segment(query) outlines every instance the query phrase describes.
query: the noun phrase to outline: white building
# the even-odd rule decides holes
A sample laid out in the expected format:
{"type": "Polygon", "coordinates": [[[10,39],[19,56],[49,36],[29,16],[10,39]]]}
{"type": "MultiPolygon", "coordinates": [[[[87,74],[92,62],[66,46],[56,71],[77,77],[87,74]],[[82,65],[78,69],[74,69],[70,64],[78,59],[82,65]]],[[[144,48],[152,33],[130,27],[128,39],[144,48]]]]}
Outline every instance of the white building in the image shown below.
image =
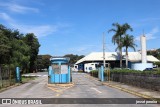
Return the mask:
{"type": "MultiPolygon", "coordinates": [[[[78,70],[82,70],[85,71],[84,64],[89,63],[103,63],[103,52],[94,52],[90,53],[91,54],[85,56],[85,57],[81,59],[76,62],[76,65],[78,65],[78,70]]],[[[116,52],[105,52],[105,59],[106,63],[110,63],[112,68],[116,67],[119,67],[119,54],[116,52]]],[[[141,62],[141,54],[138,52],[128,52],[128,68],[131,68],[131,64],[139,62],[141,62]]],[[[151,55],[147,55],[147,62],[153,63],[154,62],[159,62],[160,60],[159,60],[153,56],[151,55]]],[[[125,67],[125,55],[126,53],[124,52],[122,53],[123,57],[123,67],[125,67]]]]}

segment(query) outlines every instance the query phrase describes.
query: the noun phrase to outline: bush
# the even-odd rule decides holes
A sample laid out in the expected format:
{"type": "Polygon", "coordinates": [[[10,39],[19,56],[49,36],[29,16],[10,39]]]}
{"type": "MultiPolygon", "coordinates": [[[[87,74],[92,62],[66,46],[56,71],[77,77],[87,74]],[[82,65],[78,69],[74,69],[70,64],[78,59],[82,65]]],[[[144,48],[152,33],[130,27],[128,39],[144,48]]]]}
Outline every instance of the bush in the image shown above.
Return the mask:
{"type": "Polygon", "coordinates": [[[145,70],[147,71],[134,70],[122,69],[114,69],[110,71],[112,75],[113,74],[116,74],[114,73],[119,74],[138,74],[142,75],[140,74],[145,75],[152,75],[150,74],[156,75],[160,75],[160,70],[158,69],[154,69],[149,71],[145,70]]]}
{"type": "Polygon", "coordinates": [[[98,77],[98,70],[92,70],[91,72],[90,70],[90,75],[96,77],[98,77]]]}
{"type": "Polygon", "coordinates": [[[160,62],[155,62],[154,65],[158,65],[159,68],[160,66],[160,62]]]}

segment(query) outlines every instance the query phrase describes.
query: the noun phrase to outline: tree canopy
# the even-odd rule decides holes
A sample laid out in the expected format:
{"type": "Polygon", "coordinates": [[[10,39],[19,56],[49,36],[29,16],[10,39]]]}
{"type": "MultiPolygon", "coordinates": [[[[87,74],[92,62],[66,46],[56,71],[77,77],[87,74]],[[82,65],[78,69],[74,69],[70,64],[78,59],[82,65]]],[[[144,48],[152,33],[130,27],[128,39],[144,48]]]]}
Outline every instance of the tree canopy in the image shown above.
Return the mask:
{"type": "Polygon", "coordinates": [[[36,37],[33,33],[23,34],[22,34],[17,30],[13,30],[9,29],[2,25],[0,25],[0,65],[8,65],[14,68],[17,66],[19,66],[22,70],[24,72],[32,72],[36,70],[36,65],[37,57],[40,45],[37,38],[36,37]]]}
{"type": "Polygon", "coordinates": [[[50,58],[53,56],[49,55],[38,55],[37,62],[37,68],[39,71],[43,71],[43,69],[48,69],[50,65],[50,58]]]}
{"type": "Polygon", "coordinates": [[[67,54],[63,56],[65,57],[69,57],[70,59],[70,63],[71,65],[75,64],[78,60],[84,57],[84,55],[79,55],[81,56],[72,54],[67,54]]]}
{"type": "Polygon", "coordinates": [[[122,41],[123,37],[127,32],[128,31],[130,30],[131,32],[132,30],[131,26],[127,23],[121,25],[118,23],[113,23],[112,26],[115,27],[111,29],[107,32],[114,32],[114,35],[112,37],[112,42],[115,44],[117,44],[117,49],[119,50],[120,58],[120,68],[122,68],[122,49],[123,45],[122,41]]]}
{"type": "Polygon", "coordinates": [[[148,55],[152,55],[160,60],[160,48],[158,49],[152,50],[148,50],[147,53],[148,55]]]}
{"type": "Polygon", "coordinates": [[[132,48],[135,52],[136,51],[135,47],[137,46],[134,42],[134,36],[128,34],[124,34],[126,35],[122,38],[122,44],[124,48],[125,46],[126,56],[126,68],[128,68],[128,48],[132,48]]]}

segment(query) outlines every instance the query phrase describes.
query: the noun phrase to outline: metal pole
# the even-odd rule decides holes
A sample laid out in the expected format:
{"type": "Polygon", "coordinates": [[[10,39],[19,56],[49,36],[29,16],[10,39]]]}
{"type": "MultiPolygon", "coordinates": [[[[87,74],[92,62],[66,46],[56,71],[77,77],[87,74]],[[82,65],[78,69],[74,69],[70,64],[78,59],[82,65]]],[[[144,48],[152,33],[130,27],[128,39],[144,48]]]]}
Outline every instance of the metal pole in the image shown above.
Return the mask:
{"type": "Polygon", "coordinates": [[[103,62],[104,70],[104,72],[106,67],[105,66],[105,33],[103,31],[103,62]]]}
{"type": "Polygon", "coordinates": [[[109,73],[108,77],[108,81],[110,81],[110,63],[108,63],[108,73],[109,71],[108,75],[109,73]]]}

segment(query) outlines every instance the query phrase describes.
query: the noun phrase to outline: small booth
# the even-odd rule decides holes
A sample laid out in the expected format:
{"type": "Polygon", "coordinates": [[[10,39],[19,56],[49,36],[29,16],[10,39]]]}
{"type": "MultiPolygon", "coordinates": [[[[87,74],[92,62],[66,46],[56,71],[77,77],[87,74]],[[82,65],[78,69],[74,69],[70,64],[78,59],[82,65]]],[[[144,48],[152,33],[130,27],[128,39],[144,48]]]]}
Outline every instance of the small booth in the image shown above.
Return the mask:
{"type": "Polygon", "coordinates": [[[69,63],[70,58],[62,57],[51,57],[50,62],[51,60],[51,66],[49,66],[48,78],[48,82],[49,84],[60,83],[70,83],[71,81],[71,72],[70,68],[69,63]]]}

